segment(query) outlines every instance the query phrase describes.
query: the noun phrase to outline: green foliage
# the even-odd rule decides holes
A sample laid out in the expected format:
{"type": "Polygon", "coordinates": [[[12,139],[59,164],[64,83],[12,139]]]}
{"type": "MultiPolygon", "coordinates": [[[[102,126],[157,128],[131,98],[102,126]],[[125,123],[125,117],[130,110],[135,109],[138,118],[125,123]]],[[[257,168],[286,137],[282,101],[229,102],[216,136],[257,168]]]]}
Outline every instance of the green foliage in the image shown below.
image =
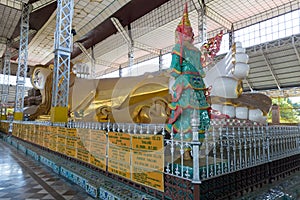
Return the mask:
{"type": "MultiPolygon", "coordinates": [[[[280,109],[280,122],[283,123],[299,123],[300,121],[300,103],[294,103],[288,98],[273,98],[272,101],[273,106],[275,104],[279,105],[280,109]]],[[[271,122],[272,120],[272,112],[270,112],[268,116],[268,121],[271,122]]]]}

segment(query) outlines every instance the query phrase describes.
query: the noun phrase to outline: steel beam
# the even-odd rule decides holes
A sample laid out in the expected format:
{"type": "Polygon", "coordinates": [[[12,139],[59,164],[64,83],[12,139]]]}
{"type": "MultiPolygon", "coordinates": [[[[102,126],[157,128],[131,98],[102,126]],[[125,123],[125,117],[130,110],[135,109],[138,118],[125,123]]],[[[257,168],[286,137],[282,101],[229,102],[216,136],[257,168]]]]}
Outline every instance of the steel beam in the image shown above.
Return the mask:
{"type": "MultiPolygon", "coordinates": [[[[91,67],[93,72],[94,70],[95,72],[95,61],[92,55],[90,55],[90,54],[87,50],[83,45],[83,44],[79,42],[75,42],[74,45],[78,47],[87,58],[88,58],[92,65],[91,67]]],[[[89,73],[86,75],[90,75],[89,73]]]]}
{"type": "Polygon", "coordinates": [[[192,2],[194,6],[197,11],[200,10],[202,10],[205,5],[205,1],[203,0],[192,0],[192,2]]]}
{"type": "Polygon", "coordinates": [[[113,17],[112,16],[111,20],[118,31],[122,36],[126,42],[128,46],[128,51],[129,73],[127,74],[131,75],[132,71],[132,67],[134,63],[134,51],[133,42],[130,34],[132,33],[130,31],[129,34],[128,34],[117,18],[113,17]]]}
{"type": "MultiPolygon", "coordinates": [[[[199,15],[199,13],[203,13],[204,15],[205,16],[209,18],[222,26],[228,30],[231,30],[231,27],[233,23],[219,14],[208,6],[208,2],[204,0],[192,0],[193,3],[199,15]]],[[[201,17],[198,18],[201,19],[201,17]]]]}
{"type": "Polygon", "coordinates": [[[254,91],[253,88],[250,83],[248,79],[246,77],[244,80],[252,93],[254,91]]]}
{"type": "Polygon", "coordinates": [[[128,45],[132,45],[132,41],[129,35],[121,24],[117,18],[113,17],[110,18],[116,28],[120,33],[128,45]]]}
{"type": "Polygon", "coordinates": [[[25,81],[27,76],[27,72],[28,50],[28,43],[29,21],[29,15],[32,9],[32,5],[23,3],[22,9],[20,37],[19,57],[18,58],[18,68],[17,72],[16,91],[15,104],[14,113],[14,119],[17,120],[23,120],[24,99],[25,89],[25,81]]]}
{"type": "Polygon", "coordinates": [[[132,68],[134,64],[134,49],[133,45],[129,45],[131,46],[128,46],[128,53],[129,67],[128,65],[129,69],[128,73],[131,77],[132,73],[132,68]]]}
{"type": "Polygon", "coordinates": [[[7,44],[7,38],[3,37],[0,36],[0,44],[7,44]]]}
{"type": "MultiPolygon", "coordinates": [[[[10,7],[15,9],[20,10],[22,9],[22,3],[28,4],[28,0],[21,1],[13,0],[0,0],[0,4],[10,7]]],[[[37,1],[33,3],[32,4],[32,12],[34,12],[52,3],[56,1],[57,0],[40,0],[38,1],[37,1]]]]}
{"type": "Polygon", "coordinates": [[[201,45],[207,42],[207,20],[206,11],[206,7],[203,7],[202,11],[200,13],[198,10],[198,24],[199,38],[199,42],[201,45]]]}
{"type": "Polygon", "coordinates": [[[275,75],[274,70],[271,65],[269,59],[268,59],[262,49],[261,51],[262,55],[267,65],[274,80],[276,84],[278,89],[281,90],[281,87],[280,87],[278,79],[275,75]]]}
{"type": "Polygon", "coordinates": [[[231,22],[230,21],[219,14],[212,9],[208,7],[206,7],[206,13],[207,17],[219,24],[228,30],[230,30],[233,23],[231,22]]]}
{"type": "Polygon", "coordinates": [[[233,23],[230,31],[229,34],[229,50],[231,48],[235,41],[234,30],[234,28],[233,23]]]}
{"type": "Polygon", "coordinates": [[[300,65],[300,56],[298,51],[295,45],[295,37],[292,37],[292,44],[297,57],[299,63],[300,65]]]}
{"type": "MultiPolygon", "coordinates": [[[[128,53],[129,67],[133,66],[134,62],[134,48],[135,48],[152,53],[158,55],[159,55],[163,53],[168,53],[167,51],[158,49],[141,43],[136,41],[133,41],[129,31],[129,35],[127,32],[121,24],[117,18],[113,17],[112,16],[111,20],[118,31],[122,36],[126,42],[128,46],[128,53]]],[[[131,74],[131,68],[129,71],[129,74],[131,74]]]]}
{"type": "Polygon", "coordinates": [[[91,74],[93,78],[97,78],[94,76],[96,75],[95,70],[96,72],[95,68],[95,65],[102,65],[108,67],[116,68],[117,69],[119,68],[119,64],[118,63],[114,63],[101,60],[97,60],[94,58],[93,57],[83,45],[83,44],[79,42],[75,42],[74,44],[78,47],[87,58],[91,61],[92,65],[93,65],[91,70],[92,74],[91,74]]]}
{"type": "Polygon", "coordinates": [[[73,37],[71,32],[72,26],[72,19],[74,7],[74,0],[58,0],[57,3],[56,29],[55,33],[54,50],[55,57],[54,58],[54,67],[53,78],[52,93],[51,116],[51,122],[67,122],[68,118],[68,100],[69,90],[70,68],[70,58],[73,41],[72,42],[73,37]]]}
{"type": "Polygon", "coordinates": [[[203,0],[202,1],[198,0],[192,0],[194,6],[198,14],[198,22],[199,42],[201,45],[205,43],[207,40],[207,30],[206,26],[207,24],[206,20],[207,16],[206,15],[206,6],[203,0]]]}
{"type": "Polygon", "coordinates": [[[122,68],[120,64],[119,69],[119,77],[122,77],[122,68]]]}
{"type": "Polygon", "coordinates": [[[136,41],[134,41],[133,44],[134,47],[141,50],[146,51],[150,53],[157,54],[155,55],[160,55],[161,53],[164,54],[168,53],[167,51],[159,49],[152,47],[149,46],[136,41]]]}
{"type": "Polygon", "coordinates": [[[32,12],[34,12],[40,9],[49,5],[54,2],[56,2],[56,0],[41,0],[37,1],[33,3],[32,4],[33,8],[32,12]]]}
{"type": "MultiPolygon", "coordinates": [[[[0,4],[10,7],[15,9],[20,10],[22,9],[22,1],[8,0],[0,0],[0,4]]],[[[27,1],[25,2],[23,3],[25,3],[29,2],[27,1]]]]}
{"type": "Polygon", "coordinates": [[[160,51],[159,58],[159,71],[161,71],[163,66],[163,58],[162,51],[160,51]]]}

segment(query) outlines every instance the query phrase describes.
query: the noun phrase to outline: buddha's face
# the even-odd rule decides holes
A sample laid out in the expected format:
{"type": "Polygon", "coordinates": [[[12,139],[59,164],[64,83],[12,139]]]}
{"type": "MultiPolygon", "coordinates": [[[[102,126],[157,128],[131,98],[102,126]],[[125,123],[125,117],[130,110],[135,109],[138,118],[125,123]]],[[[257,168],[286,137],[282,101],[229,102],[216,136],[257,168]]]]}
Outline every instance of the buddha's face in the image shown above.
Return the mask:
{"type": "Polygon", "coordinates": [[[34,69],[31,79],[31,82],[34,88],[35,87],[36,89],[40,89],[40,90],[44,89],[46,80],[47,77],[50,72],[50,70],[46,68],[40,67],[38,67],[34,69]]]}

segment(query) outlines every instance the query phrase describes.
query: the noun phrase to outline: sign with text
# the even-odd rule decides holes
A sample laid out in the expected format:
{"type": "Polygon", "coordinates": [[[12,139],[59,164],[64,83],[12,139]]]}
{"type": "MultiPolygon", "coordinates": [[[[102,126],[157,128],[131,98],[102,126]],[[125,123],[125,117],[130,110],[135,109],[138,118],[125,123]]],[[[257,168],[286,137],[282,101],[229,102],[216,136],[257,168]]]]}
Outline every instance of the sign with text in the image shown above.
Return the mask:
{"type": "Polygon", "coordinates": [[[89,152],[90,146],[90,130],[88,129],[78,128],[77,131],[78,138],[77,143],[77,149],[86,150],[88,150],[89,152]]]}
{"type": "Polygon", "coordinates": [[[164,191],[164,179],[163,172],[154,171],[147,169],[141,168],[143,167],[132,166],[132,180],[139,183],[155,189],[162,191],[164,191]]]}
{"type": "Polygon", "coordinates": [[[77,130],[77,135],[80,139],[80,140],[84,142],[86,140],[90,141],[90,131],[89,129],[79,128],[77,130]]]}
{"type": "Polygon", "coordinates": [[[91,164],[97,167],[98,168],[99,168],[105,171],[106,169],[106,158],[104,157],[100,157],[92,155],[90,155],[90,164],[91,164]]]}
{"type": "Polygon", "coordinates": [[[106,136],[106,132],[102,130],[90,130],[90,149],[89,149],[91,154],[96,157],[101,158],[105,158],[106,156],[107,141],[106,136]]]}
{"type": "Polygon", "coordinates": [[[116,174],[120,176],[124,177],[128,179],[132,178],[131,177],[130,163],[122,162],[116,161],[118,160],[109,159],[108,162],[108,171],[114,174],[116,174]]]}
{"type": "Polygon", "coordinates": [[[77,129],[75,128],[67,128],[67,136],[70,137],[77,137],[77,129]]]}
{"type": "Polygon", "coordinates": [[[98,157],[106,157],[106,149],[107,147],[106,143],[97,143],[93,141],[90,144],[90,153],[95,156],[98,157]]]}
{"type": "Polygon", "coordinates": [[[163,136],[161,135],[139,134],[138,135],[134,134],[135,135],[131,135],[132,147],[132,181],[134,181],[152,188],[162,191],[164,191],[164,178],[163,174],[164,166],[164,151],[163,136]]]}
{"type": "Polygon", "coordinates": [[[163,149],[163,136],[161,135],[140,134],[139,135],[135,134],[130,136],[132,136],[132,147],[133,149],[148,150],[155,151],[163,149]]]}
{"type": "Polygon", "coordinates": [[[58,134],[66,136],[67,130],[65,127],[58,127],[57,130],[58,128],[57,133],[58,134]]]}
{"type": "Polygon", "coordinates": [[[67,146],[66,147],[66,151],[65,151],[67,156],[74,157],[72,158],[77,158],[77,149],[75,147],[67,146]]]}
{"type": "Polygon", "coordinates": [[[117,146],[123,146],[129,148],[131,147],[130,136],[130,134],[124,133],[113,132],[109,132],[108,135],[109,144],[113,144],[117,146]]]}
{"type": "Polygon", "coordinates": [[[106,132],[102,130],[92,130],[94,129],[90,130],[90,139],[92,142],[107,143],[106,138],[106,132]]]}
{"type": "Polygon", "coordinates": [[[164,189],[164,178],[163,174],[164,166],[164,152],[163,135],[137,134],[121,133],[113,132],[109,132],[108,135],[109,144],[108,153],[108,171],[115,174],[132,180],[133,181],[158,190],[163,191],[164,189]]]}
{"type": "Polygon", "coordinates": [[[87,163],[89,163],[90,159],[90,157],[89,159],[90,155],[89,151],[82,149],[77,149],[77,159],[81,160],[87,163]]]}
{"type": "Polygon", "coordinates": [[[109,144],[108,153],[108,159],[109,157],[108,164],[108,171],[110,172],[129,179],[131,178],[131,171],[130,162],[131,152],[130,148],[131,144],[130,139],[130,134],[124,133],[113,132],[109,132],[108,135],[108,146],[109,144]]]}
{"type": "Polygon", "coordinates": [[[90,161],[89,163],[103,170],[106,170],[106,157],[107,141],[106,132],[102,130],[99,130],[91,129],[89,133],[89,150],[88,148],[90,155],[90,161]]]}
{"type": "Polygon", "coordinates": [[[66,137],[66,145],[70,147],[77,148],[77,138],[75,137],[66,137]]]}
{"type": "Polygon", "coordinates": [[[50,126],[50,130],[49,130],[51,135],[57,135],[58,129],[60,127],[50,126]]]}
{"type": "Polygon", "coordinates": [[[148,151],[132,150],[132,165],[135,166],[141,167],[163,172],[164,168],[164,157],[163,150],[157,151],[148,151]]]}
{"type": "Polygon", "coordinates": [[[118,147],[119,146],[110,145],[109,147],[108,154],[108,158],[112,160],[122,161],[123,162],[130,163],[130,156],[131,152],[130,149],[118,147]]]}

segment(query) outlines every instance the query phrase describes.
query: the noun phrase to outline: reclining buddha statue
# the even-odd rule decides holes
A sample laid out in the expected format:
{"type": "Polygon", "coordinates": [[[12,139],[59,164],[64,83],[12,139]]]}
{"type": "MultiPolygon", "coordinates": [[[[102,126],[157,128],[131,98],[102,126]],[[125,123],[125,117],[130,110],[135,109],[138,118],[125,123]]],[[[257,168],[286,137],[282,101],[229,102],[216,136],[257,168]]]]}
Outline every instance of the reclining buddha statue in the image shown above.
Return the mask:
{"type": "MultiPolygon", "coordinates": [[[[149,73],[145,73],[143,76],[100,79],[86,79],[78,78],[75,74],[71,73],[71,80],[69,92],[69,108],[70,117],[76,121],[84,120],[84,121],[140,123],[166,123],[170,114],[170,110],[168,106],[172,98],[169,90],[172,80],[170,82],[170,70],[149,73]]],[[[249,68],[246,62],[248,58],[240,44],[237,41],[224,58],[214,66],[208,69],[204,81],[205,85],[211,88],[209,103],[211,104],[212,112],[211,118],[236,118],[247,119],[255,121],[264,122],[266,114],[268,113],[271,106],[271,99],[265,95],[257,93],[250,93],[244,94],[242,88],[242,81],[248,74],[249,68]]],[[[34,109],[25,110],[23,114],[30,114],[30,120],[45,119],[50,115],[52,88],[52,69],[44,66],[37,66],[34,70],[32,80],[34,87],[40,90],[42,95],[42,102],[34,109]]]]}
{"type": "MultiPolygon", "coordinates": [[[[98,79],[84,79],[77,77],[75,73],[71,72],[70,76],[69,101],[69,118],[75,121],[131,123],[168,123],[169,129],[179,128],[174,122],[180,118],[179,114],[183,114],[190,117],[191,110],[198,109],[199,117],[205,119],[205,124],[209,124],[210,119],[217,118],[236,118],[261,122],[265,122],[267,114],[271,106],[271,99],[265,95],[256,93],[243,93],[242,82],[249,74],[248,56],[245,51],[240,42],[236,42],[222,60],[212,66],[212,62],[214,57],[218,51],[222,37],[222,33],[211,39],[199,49],[192,45],[194,35],[187,17],[187,9],[177,29],[177,41],[173,49],[172,56],[172,63],[170,69],[151,73],[146,73],[142,76],[98,79]],[[191,108],[187,113],[177,110],[178,106],[191,108]],[[181,73],[186,74],[179,78],[175,78],[181,73]],[[191,63],[199,66],[194,69],[191,65],[191,63]],[[180,29],[183,27],[187,29],[180,29]]],[[[42,97],[42,102],[34,109],[25,110],[23,114],[30,114],[29,120],[45,120],[49,119],[51,103],[52,87],[52,67],[36,66],[31,78],[33,86],[41,91],[42,97]]]]}

